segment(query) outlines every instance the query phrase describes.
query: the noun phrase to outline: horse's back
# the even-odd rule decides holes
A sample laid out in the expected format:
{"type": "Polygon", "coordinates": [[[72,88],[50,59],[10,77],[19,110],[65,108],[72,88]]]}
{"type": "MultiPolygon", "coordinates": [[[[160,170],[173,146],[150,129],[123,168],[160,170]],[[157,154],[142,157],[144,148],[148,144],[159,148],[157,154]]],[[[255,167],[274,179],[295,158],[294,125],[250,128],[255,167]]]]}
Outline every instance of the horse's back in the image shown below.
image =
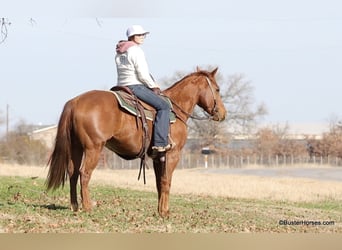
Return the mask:
{"type": "MultiPolygon", "coordinates": [[[[93,90],[84,93],[72,99],[74,111],[74,126],[76,130],[75,132],[83,143],[83,144],[94,143],[103,143],[109,140],[122,141],[130,140],[133,138],[140,138],[140,128],[138,132],[136,125],[136,118],[132,115],[125,112],[121,109],[115,96],[111,91],[93,90]]],[[[122,144],[121,147],[125,148],[122,144]]],[[[136,149],[132,150],[136,152],[136,149]]]]}
{"type": "Polygon", "coordinates": [[[102,141],[110,137],[113,132],[115,126],[120,118],[120,111],[118,107],[116,99],[112,93],[108,91],[98,90],[92,90],[75,97],[71,101],[73,108],[73,120],[75,131],[81,139],[83,138],[93,138],[91,140],[102,141]]]}
{"type": "Polygon", "coordinates": [[[106,104],[106,106],[107,106],[114,103],[115,102],[115,98],[113,94],[109,91],[99,90],[91,90],[79,95],[74,98],[73,97],[73,101],[79,103],[79,105],[95,105],[106,104]]]}

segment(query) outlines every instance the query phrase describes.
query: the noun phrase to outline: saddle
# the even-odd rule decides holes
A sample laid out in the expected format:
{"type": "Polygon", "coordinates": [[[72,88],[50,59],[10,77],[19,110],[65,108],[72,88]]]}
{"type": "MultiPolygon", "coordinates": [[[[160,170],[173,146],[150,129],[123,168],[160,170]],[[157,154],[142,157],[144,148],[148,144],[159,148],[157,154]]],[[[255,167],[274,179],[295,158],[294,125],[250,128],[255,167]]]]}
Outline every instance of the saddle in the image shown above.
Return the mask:
{"type": "MultiPolygon", "coordinates": [[[[118,101],[121,108],[125,110],[129,113],[135,116],[140,117],[144,115],[145,116],[147,120],[154,121],[156,113],[156,111],[153,107],[146,103],[138,99],[134,94],[128,87],[122,86],[115,86],[110,89],[110,90],[116,97],[118,101]]],[[[170,112],[170,123],[174,123],[176,121],[176,117],[174,112],[170,112]]],[[[168,97],[164,96],[159,96],[163,98],[164,98],[166,102],[168,102],[171,110],[173,110],[172,105],[172,103],[168,97]]]]}
{"type": "MultiPolygon", "coordinates": [[[[145,172],[145,168],[147,164],[146,162],[146,158],[148,147],[150,143],[150,137],[148,133],[148,129],[147,120],[154,121],[156,113],[156,111],[153,107],[142,101],[137,98],[134,94],[128,87],[122,86],[115,86],[110,89],[110,92],[114,94],[121,108],[126,111],[130,114],[136,116],[137,126],[139,126],[139,119],[142,125],[143,131],[143,139],[142,137],[143,144],[141,149],[139,153],[135,158],[140,158],[141,160],[139,173],[138,180],[139,180],[141,175],[141,171],[143,170],[144,180],[145,185],[146,183],[145,172]]],[[[170,123],[174,123],[176,120],[176,116],[174,112],[170,112],[170,123]]],[[[165,96],[160,96],[168,102],[170,106],[170,110],[172,110],[172,103],[169,98],[165,96]]],[[[131,159],[133,158],[128,158],[124,156],[120,155],[122,157],[126,159],[131,159]]]]}

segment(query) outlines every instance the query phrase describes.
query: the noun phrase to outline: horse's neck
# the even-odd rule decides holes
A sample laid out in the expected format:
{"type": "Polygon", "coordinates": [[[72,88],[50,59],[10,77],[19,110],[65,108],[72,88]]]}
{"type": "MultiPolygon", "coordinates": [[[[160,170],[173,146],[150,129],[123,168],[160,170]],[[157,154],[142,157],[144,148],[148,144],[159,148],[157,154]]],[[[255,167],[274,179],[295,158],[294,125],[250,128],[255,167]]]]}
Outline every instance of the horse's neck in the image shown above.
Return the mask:
{"type": "Polygon", "coordinates": [[[192,81],[193,81],[193,79],[189,77],[189,78],[179,82],[165,91],[165,95],[169,96],[173,103],[174,103],[187,113],[191,114],[193,111],[198,101],[199,96],[198,95],[198,89],[192,81]]]}

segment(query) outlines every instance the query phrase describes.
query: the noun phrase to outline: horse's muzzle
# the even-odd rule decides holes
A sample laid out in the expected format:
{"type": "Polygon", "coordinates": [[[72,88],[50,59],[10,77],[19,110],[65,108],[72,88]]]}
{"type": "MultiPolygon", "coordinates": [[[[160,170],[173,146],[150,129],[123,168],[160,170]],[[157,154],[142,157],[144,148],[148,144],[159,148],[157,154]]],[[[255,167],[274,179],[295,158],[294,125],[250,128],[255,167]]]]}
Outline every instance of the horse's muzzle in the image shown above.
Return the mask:
{"type": "Polygon", "coordinates": [[[221,121],[225,120],[226,116],[226,111],[223,111],[217,110],[212,117],[213,120],[216,121],[221,121]]]}

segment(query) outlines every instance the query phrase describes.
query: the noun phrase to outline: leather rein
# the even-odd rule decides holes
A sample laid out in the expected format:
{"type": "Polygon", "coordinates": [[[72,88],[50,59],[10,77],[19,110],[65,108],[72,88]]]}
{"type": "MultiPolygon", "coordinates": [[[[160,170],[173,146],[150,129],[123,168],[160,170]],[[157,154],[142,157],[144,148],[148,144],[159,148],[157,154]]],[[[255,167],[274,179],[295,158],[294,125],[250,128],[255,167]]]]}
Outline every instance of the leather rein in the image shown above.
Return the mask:
{"type": "MultiPolygon", "coordinates": [[[[176,107],[184,114],[189,118],[191,118],[197,120],[211,120],[213,117],[213,115],[207,115],[207,117],[204,117],[196,116],[187,112],[170,98],[171,101],[174,106],[176,107]]],[[[206,80],[208,84],[212,94],[214,101],[214,107],[212,108],[212,112],[216,111],[217,109],[217,102],[215,97],[214,90],[212,86],[212,84],[209,78],[206,75],[206,80]]],[[[174,111],[179,119],[184,123],[186,124],[186,121],[185,121],[174,111]]]]}

